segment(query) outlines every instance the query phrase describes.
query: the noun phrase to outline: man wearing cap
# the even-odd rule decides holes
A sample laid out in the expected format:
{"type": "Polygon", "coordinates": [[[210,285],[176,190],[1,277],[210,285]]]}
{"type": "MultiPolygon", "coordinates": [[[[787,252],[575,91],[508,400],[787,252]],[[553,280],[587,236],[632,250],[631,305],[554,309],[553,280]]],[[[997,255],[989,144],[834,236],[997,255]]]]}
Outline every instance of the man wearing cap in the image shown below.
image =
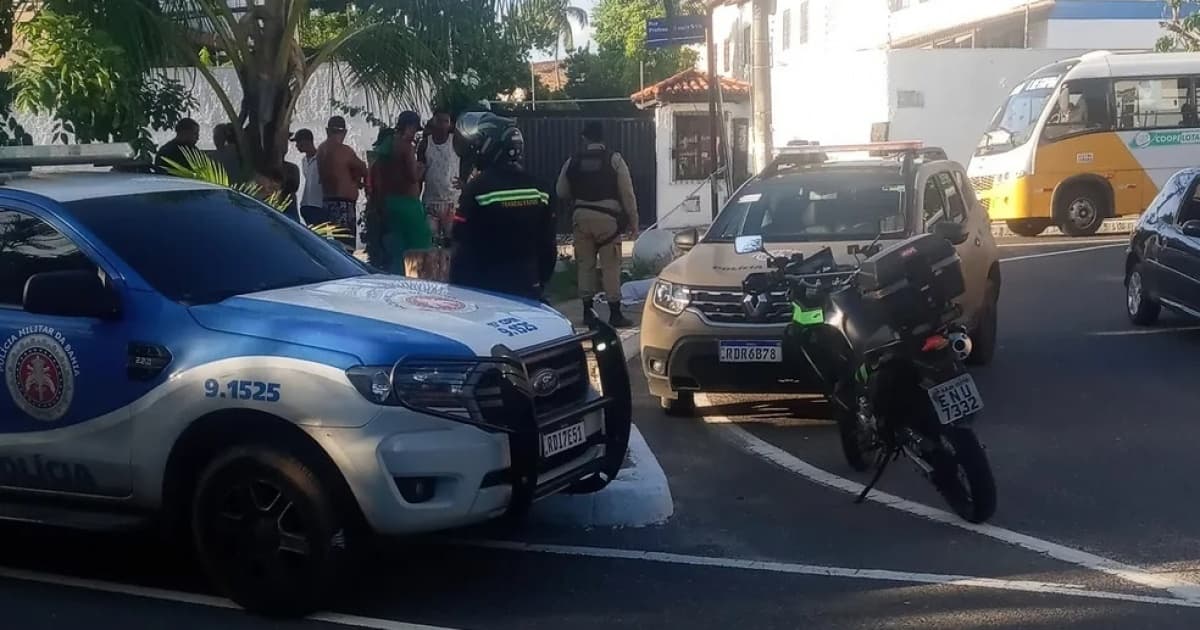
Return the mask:
{"type": "Polygon", "coordinates": [[[318,167],[317,150],[313,133],[308,129],[300,129],[291,136],[296,147],[304,156],[301,162],[300,168],[304,183],[303,191],[299,202],[302,221],[310,225],[315,225],[328,221],[323,208],[323,195],[318,167]]]}
{"type": "Polygon", "coordinates": [[[328,222],[344,230],[344,234],[338,237],[339,242],[352,251],[356,243],[356,206],[360,187],[367,174],[367,166],[345,142],[347,131],[345,119],[340,116],[332,116],[327,123],[327,139],[317,148],[317,162],[323,197],[323,205],[328,222]]]}

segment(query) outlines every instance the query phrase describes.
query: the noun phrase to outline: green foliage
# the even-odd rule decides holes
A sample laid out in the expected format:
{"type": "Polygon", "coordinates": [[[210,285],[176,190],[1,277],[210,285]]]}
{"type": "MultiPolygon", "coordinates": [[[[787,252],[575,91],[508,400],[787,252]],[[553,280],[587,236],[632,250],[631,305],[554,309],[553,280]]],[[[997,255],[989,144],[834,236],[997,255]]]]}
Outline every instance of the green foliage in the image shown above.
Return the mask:
{"type": "MultiPolygon", "coordinates": [[[[592,19],[598,51],[579,51],[567,58],[567,79],[566,93],[572,98],[606,98],[627,96],[639,90],[642,84],[644,62],[644,79],[647,86],[695,65],[697,57],[694,51],[684,48],[645,50],[645,20],[664,16],[666,12],[663,0],[601,0],[594,11],[592,19]]],[[[684,12],[695,10],[689,5],[684,12]]]]}
{"type": "Polygon", "coordinates": [[[1160,23],[1167,33],[1156,42],[1156,49],[1160,52],[1200,51],[1200,14],[1197,10],[1197,4],[1190,0],[1165,0],[1166,8],[1169,14],[1168,18],[1160,23]]]}
{"type": "Polygon", "coordinates": [[[314,11],[303,20],[300,25],[299,36],[302,47],[307,50],[313,50],[330,43],[350,28],[353,14],[349,11],[339,12],[327,12],[314,11]]]}
{"type": "Polygon", "coordinates": [[[72,134],[78,142],[131,141],[143,153],[149,148],[149,129],[168,130],[179,120],[181,111],[194,106],[192,98],[183,85],[160,74],[144,74],[132,64],[124,49],[106,32],[81,15],[64,15],[50,9],[42,9],[32,20],[16,27],[28,45],[11,53],[16,60],[11,84],[14,106],[27,112],[53,114],[58,121],[56,139],[65,143],[72,134]]]}

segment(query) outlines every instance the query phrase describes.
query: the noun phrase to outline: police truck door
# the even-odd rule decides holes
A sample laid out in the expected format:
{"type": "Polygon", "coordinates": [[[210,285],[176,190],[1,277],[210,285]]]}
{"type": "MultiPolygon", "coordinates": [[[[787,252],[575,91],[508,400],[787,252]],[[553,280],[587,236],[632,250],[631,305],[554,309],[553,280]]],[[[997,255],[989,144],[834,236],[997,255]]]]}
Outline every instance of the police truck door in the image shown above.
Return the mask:
{"type": "Polygon", "coordinates": [[[24,289],[30,276],[43,272],[81,270],[102,274],[95,255],[82,250],[76,238],[38,209],[0,206],[0,366],[4,380],[0,390],[0,487],[10,490],[126,497],[130,490],[130,418],[126,366],[129,338],[120,320],[108,321],[85,317],[67,317],[29,313],[24,310],[24,289]]]}

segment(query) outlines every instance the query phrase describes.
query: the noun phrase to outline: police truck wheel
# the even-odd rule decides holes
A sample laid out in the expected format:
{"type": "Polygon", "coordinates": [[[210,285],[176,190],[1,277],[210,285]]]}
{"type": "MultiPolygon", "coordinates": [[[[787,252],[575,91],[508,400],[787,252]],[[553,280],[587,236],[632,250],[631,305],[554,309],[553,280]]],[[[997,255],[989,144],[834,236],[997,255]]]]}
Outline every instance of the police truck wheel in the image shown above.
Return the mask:
{"type": "Polygon", "coordinates": [[[348,561],[347,540],[347,518],[343,510],[337,510],[333,493],[311,468],[295,456],[263,446],[243,446],[230,449],[210,463],[199,478],[192,505],[192,534],[197,553],[207,574],[217,588],[248,611],[272,617],[302,617],[324,608],[341,584],[341,572],[348,561]]]}
{"type": "Polygon", "coordinates": [[[979,321],[975,329],[971,334],[972,342],[972,350],[967,359],[967,364],[980,366],[989,364],[994,356],[998,335],[998,315],[999,283],[992,277],[988,277],[985,302],[979,315],[979,321]]]}
{"type": "Polygon", "coordinates": [[[1055,214],[1060,228],[1064,234],[1075,237],[1093,235],[1099,230],[1105,218],[1111,215],[1111,209],[1105,197],[1097,186],[1076,184],[1061,192],[1055,214]]]}
{"type": "Polygon", "coordinates": [[[694,392],[688,391],[682,391],[677,393],[677,398],[660,397],[660,404],[666,415],[674,417],[689,417],[694,414],[695,408],[694,392]]]}
{"type": "Polygon", "coordinates": [[[1050,226],[1051,222],[1049,219],[1013,219],[1006,222],[1007,227],[1014,233],[1023,237],[1035,237],[1040,235],[1050,226]]]}

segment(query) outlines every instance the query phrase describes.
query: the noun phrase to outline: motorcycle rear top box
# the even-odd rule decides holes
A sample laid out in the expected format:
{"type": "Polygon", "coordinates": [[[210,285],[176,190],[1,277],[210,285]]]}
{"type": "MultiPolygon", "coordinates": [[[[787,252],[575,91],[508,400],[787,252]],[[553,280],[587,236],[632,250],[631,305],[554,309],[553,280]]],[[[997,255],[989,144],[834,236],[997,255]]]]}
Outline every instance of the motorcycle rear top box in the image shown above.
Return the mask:
{"type": "Polygon", "coordinates": [[[858,284],[866,298],[879,302],[887,313],[890,321],[898,328],[908,328],[938,320],[947,303],[962,294],[965,290],[960,261],[952,244],[943,237],[932,234],[923,234],[899,242],[879,252],[865,261],[862,266],[858,284]]]}

